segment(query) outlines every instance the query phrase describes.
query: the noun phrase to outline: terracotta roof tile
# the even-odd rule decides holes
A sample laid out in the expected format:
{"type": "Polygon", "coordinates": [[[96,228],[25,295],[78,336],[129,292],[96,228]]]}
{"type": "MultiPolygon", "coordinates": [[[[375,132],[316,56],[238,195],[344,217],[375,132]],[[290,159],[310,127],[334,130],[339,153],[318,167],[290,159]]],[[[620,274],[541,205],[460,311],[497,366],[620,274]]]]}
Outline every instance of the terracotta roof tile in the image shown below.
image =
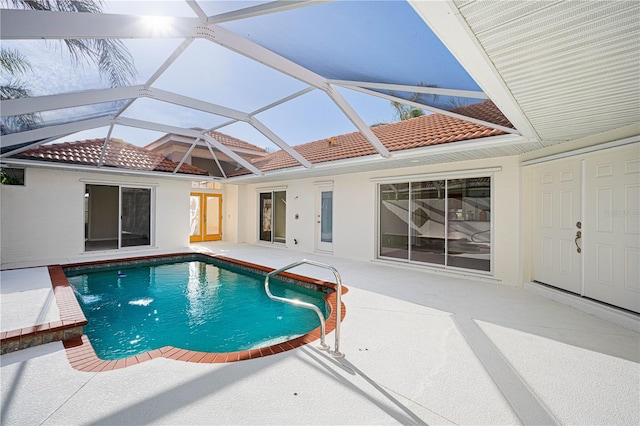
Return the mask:
{"type": "MultiPolygon", "coordinates": [[[[502,131],[440,114],[431,114],[394,123],[373,127],[372,130],[386,148],[391,152],[447,143],[481,138],[506,134],[502,131]]],[[[376,150],[368,142],[360,132],[352,132],[292,147],[313,164],[376,154],[376,150]]],[[[468,116],[497,124],[506,127],[514,128],[509,121],[491,101],[485,101],[480,103],[458,108],[452,111],[468,116]]],[[[299,166],[299,163],[285,152],[280,150],[261,158],[253,160],[252,164],[263,172],[299,166]]],[[[240,169],[229,176],[237,176],[250,173],[245,169],[240,169]]]]}
{"type": "MultiPolygon", "coordinates": [[[[82,141],[68,142],[41,146],[27,150],[17,154],[11,157],[33,160],[60,162],[70,164],[97,166],[99,162],[105,139],[92,139],[82,141]]],[[[133,145],[118,139],[111,139],[107,147],[102,166],[127,169],[168,172],[173,172],[178,164],[161,155],[155,154],[144,148],[133,145]]],[[[184,163],[178,173],[202,175],[208,175],[206,171],[184,163]]]]}
{"type": "Polygon", "coordinates": [[[240,139],[215,131],[211,131],[207,133],[222,144],[231,147],[235,147],[259,152],[266,153],[265,149],[249,143],[240,139]]]}

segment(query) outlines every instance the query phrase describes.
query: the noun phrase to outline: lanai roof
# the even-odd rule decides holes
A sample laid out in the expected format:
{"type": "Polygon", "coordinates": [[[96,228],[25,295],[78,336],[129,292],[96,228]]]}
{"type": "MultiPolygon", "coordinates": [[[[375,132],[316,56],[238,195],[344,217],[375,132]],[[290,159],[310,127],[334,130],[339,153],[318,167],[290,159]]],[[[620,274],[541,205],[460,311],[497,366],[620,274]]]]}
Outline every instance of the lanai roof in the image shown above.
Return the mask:
{"type": "MultiPolygon", "coordinates": [[[[401,165],[405,149],[391,151],[378,135],[384,129],[372,130],[366,106],[373,102],[399,102],[503,132],[479,151],[475,147],[443,155],[425,152],[422,158],[430,162],[517,154],[606,133],[638,138],[640,118],[640,65],[636,51],[640,41],[640,3],[636,1],[594,2],[494,2],[467,0],[418,1],[265,1],[251,2],[190,0],[170,2],[105,2],[105,14],[6,9],[0,12],[0,36],[3,46],[29,54],[33,70],[24,79],[34,86],[31,97],[0,101],[3,124],[23,115],[36,114],[41,118],[34,128],[4,128],[1,143],[3,164],[10,164],[15,154],[53,141],[85,139],[86,132],[98,132],[107,143],[112,136],[143,146],[167,133],[182,135],[222,150],[226,147],[208,133],[217,130],[250,143],[284,151],[312,177],[320,174],[316,157],[306,158],[300,143],[349,134],[368,145],[378,169],[401,165]],[[90,66],[65,68],[45,40],[116,40],[127,47],[136,61],[136,75],[129,83],[111,87],[90,66]],[[490,98],[514,126],[507,126],[454,111],[456,105],[476,103],[490,98]],[[130,128],[136,130],[135,137],[123,136],[130,128]]],[[[238,155],[234,160],[254,175],[269,180],[261,169],[238,155]]],[[[12,8],[32,2],[2,2],[12,8]]]]}

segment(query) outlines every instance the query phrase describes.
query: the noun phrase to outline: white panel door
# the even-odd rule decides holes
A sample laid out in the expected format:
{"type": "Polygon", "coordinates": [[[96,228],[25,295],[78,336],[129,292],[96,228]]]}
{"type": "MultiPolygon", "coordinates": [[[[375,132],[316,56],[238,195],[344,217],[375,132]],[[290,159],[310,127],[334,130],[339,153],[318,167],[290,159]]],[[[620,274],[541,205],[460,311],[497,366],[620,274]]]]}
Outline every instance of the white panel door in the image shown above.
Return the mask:
{"type": "Polygon", "coordinates": [[[534,177],[534,280],[579,294],[581,293],[581,254],[578,249],[582,238],[576,238],[582,232],[577,225],[581,220],[581,161],[578,159],[556,160],[535,168],[534,177]]]}
{"type": "Polygon", "coordinates": [[[585,177],[585,216],[584,223],[585,263],[584,292],[585,296],[640,313],[640,143],[627,146],[606,150],[586,158],[585,177]]]}

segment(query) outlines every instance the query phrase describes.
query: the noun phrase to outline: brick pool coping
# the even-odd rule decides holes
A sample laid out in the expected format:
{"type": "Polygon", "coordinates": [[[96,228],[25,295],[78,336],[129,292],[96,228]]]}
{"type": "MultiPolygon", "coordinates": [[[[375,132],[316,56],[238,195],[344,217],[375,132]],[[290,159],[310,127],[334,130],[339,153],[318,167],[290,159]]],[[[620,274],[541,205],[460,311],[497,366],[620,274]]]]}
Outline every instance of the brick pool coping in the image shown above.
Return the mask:
{"type": "MultiPolygon", "coordinates": [[[[321,338],[320,326],[306,334],[285,342],[261,348],[234,352],[217,353],[193,351],[167,346],[130,357],[117,360],[103,360],[97,356],[87,336],[82,333],[82,327],[88,323],[76,299],[72,289],[62,268],[104,264],[126,261],[136,262],[150,260],[158,260],[183,256],[192,258],[203,257],[219,260],[237,267],[268,273],[276,269],[231,258],[201,253],[178,253],[171,255],[162,255],[63,265],[52,265],[48,267],[55,298],[59,308],[61,320],[1,333],[3,354],[5,346],[12,349],[7,352],[41,344],[62,340],[70,365],[76,370],[88,372],[107,371],[126,367],[161,357],[175,360],[198,363],[225,363],[257,358],[287,351],[313,342],[321,338]]],[[[324,297],[329,309],[329,316],[326,320],[326,335],[336,329],[336,284],[303,276],[288,272],[283,272],[277,276],[301,282],[309,285],[329,288],[335,290],[324,297]]],[[[346,314],[346,307],[341,303],[341,322],[346,314]]],[[[347,288],[343,286],[342,294],[348,292],[347,288]]]]}
{"type": "Polygon", "coordinates": [[[56,302],[59,308],[60,320],[12,330],[0,332],[0,354],[4,354],[27,348],[57,341],[62,341],[80,338],[83,333],[83,326],[88,323],[79,305],[62,269],[59,265],[48,266],[50,277],[56,302]]]}

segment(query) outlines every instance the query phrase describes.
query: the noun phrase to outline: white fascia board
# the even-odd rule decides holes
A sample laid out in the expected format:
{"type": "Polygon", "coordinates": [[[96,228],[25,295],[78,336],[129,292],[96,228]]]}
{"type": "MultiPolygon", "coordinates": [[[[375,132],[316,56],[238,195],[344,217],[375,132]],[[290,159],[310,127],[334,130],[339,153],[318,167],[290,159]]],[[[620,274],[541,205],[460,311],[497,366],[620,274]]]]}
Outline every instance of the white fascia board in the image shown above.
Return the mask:
{"type": "Polygon", "coordinates": [[[390,153],[369,127],[340,93],[331,86],[329,90],[326,91],[329,96],[361,133],[380,155],[386,158],[390,156],[390,153]]]}
{"type": "Polygon", "coordinates": [[[45,127],[12,134],[4,135],[0,139],[0,146],[4,148],[28,142],[53,138],[57,136],[62,137],[74,133],[95,128],[103,127],[111,125],[112,117],[108,116],[79,121],[71,123],[49,126],[45,127]]]}
{"type": "Polygon", "coordinates": [[[248,114],[243,112],[186,96],[156,88],[151,87],[145,96],[154,99],[194,109],[244,122],[248,122],[250,118],[248,114]]]}
{"type": "Polygon", "coordinates": [[[139,91],[145,87],[141,85],[135,86],[110,88],[106,89],[90,90],[78,92],[14,99],[0,101],[0,111],[3,116],[8,116],[28,114],[44,111],[68,108],[86,105],[97,104],[139,97],[139,91]]]}
{"type": "Polygon", "coordinates": [[[428,110],[431,112],[440,114],[492,128],[508,133],[519,135],[521,134],[518,130],[482,120],[477,119],[427,105],[411,101],[405,99],[358,87],[351,87],[352,90],[400,103],[428,110]]]}
{"type": "Polygon", "coordinates": [[[461,65],[505,115],[525,138],[541,140],[535,129],[522,110],[505,82],[502,78],[484,49],[452,0],[440,1],[427,1],[409,0],[409,3],[461,65]]]}
{"type": "Polygon", "coordinates": [[[314,166],[298,152],[280,138],[273,132],[257,119],[255,117],[251,117],[250,124],[257,130],[273,142],[279,147],[286,152],[297,161],[306,168],[311,168],[314,166]]]}
{"type": "Polygon", "coordinates": [[[137,176],[158,177],[172,179],[206,181],[217,181],[221,179],[211,176],[190,174],[152,171],[106,167],[102,167],[86,165],[80,165],[39,160],[28,160],[7,158],[2,160],[3,164],[25,167],[33,167],[51,169],[58,169],[82,172],[92,172],[108,174],[129,175],[137,176]]]}
{"type": "Polygon", "coordinates": [[[256,175],[262,175],[262,172],[245,159],[241,157],[228,147],[225,145],[219,142],[214,138],[208,134],[204,134],[203,139],[210,144],[233,159],[256,175]]]}
{"type": "MultiPolygon", "coordinates": [[[[325,171],[329,173],[333,170],[338,169],[342,169],[346,166],[350,166],[373,165],[395,160],[403,160],[431,155],[456,153],[483,150],[489,148],[506,147],[528,142],[530,141],[519,135],[508,134],[464,141],[429,146],[393,152],[392,160],[388,160],[377,155],[371,155],[345,159],[315,164],[314,171],[325,171]]],[[[280,177],[284,180],[290,175],[305,169],[298,167],[285,168],[287,169],[274,170],[264,174],[263,177],[267,178],[280,177]]],[[[237,182],[260,181],[260,177],[247,175],[228,178],[229,182],[237,182]]]]}
{"type": "Polygon", "coordinates": [[[207,18],[207,23],[211,23],[215,24],[254,17],[279,12],[330,2],[335,0],[277,0],[248,7],[233,11],[211,16],[207,18]]]}
{"type": "Polygon", "coordinates": [[[346,88],[357,87],[395,91],[414,93],[420,93],[447,96],[464,97],[478,99],[489,99],[488,95],[481,91],[450,89],[435,87],[416,86],[380,83],[379,83],[339,80],[328,80],[330,84],[341,86],[346,88]]]}
{"type": "Polygon", "coordinates": [[[169,23],[160,34],[153,26],[145,24],[145,17],[141,16],[118,14],[62,12],[58,11],[44,11],[9,9],[2,9],[0,16],[0,39],[4,40],[69,39],[141,39],[164,38],[189,38],[198,37],[198,26],[203,25],[198,18],[172,17],[169,23]]]}
{"type": "Polygon", "coordinates": [[[210,25],[207,27],[200,27],[198,33],[198,37],[203,37],[210,41],[233,51],[308,84],[317,88],[324,90],[328,90],[328,85],[325,78],[300,65],[281,56],[255,43],[217,25],[210,25]]]}

